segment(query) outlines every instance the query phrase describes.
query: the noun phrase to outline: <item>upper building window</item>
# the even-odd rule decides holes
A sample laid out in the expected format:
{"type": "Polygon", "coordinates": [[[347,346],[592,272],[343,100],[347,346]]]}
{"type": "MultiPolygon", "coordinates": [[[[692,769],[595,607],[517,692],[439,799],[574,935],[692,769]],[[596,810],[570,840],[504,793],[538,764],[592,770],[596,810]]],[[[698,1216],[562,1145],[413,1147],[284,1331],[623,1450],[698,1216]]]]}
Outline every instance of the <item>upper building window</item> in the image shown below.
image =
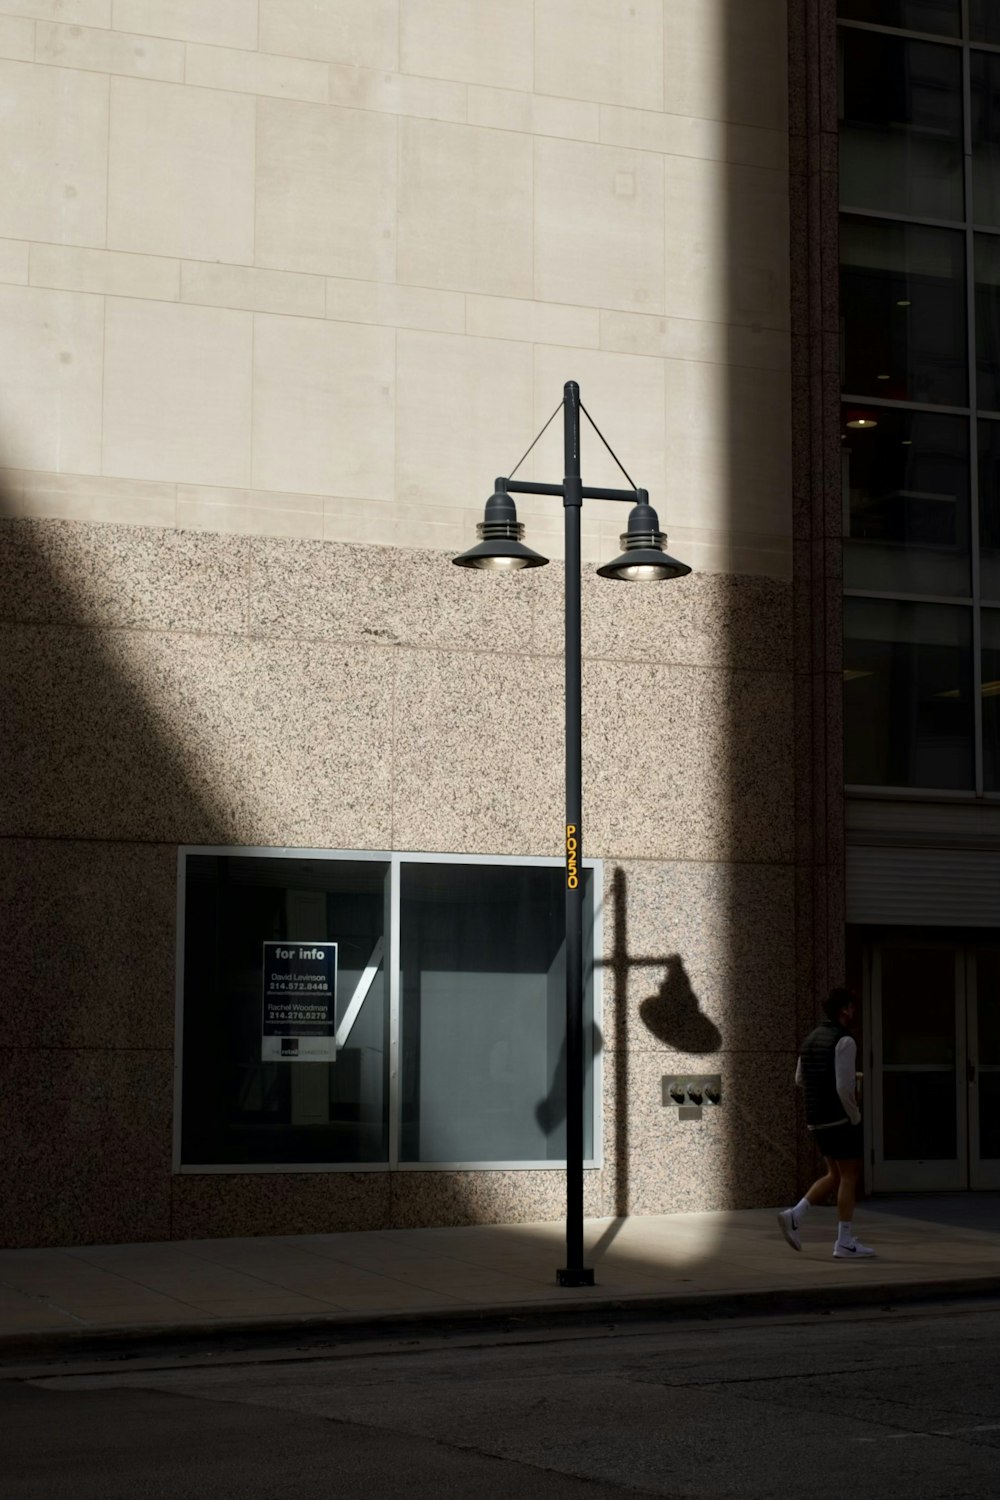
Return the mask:
{"type": "MultiPolygon", "coordinates": [[[[838,12],[839,18],[957,38],[961,33],[961,0],[839,0],[838,12]]],[[[973,5],[986,10],[994,0],[972,0],[973,5]]]]}

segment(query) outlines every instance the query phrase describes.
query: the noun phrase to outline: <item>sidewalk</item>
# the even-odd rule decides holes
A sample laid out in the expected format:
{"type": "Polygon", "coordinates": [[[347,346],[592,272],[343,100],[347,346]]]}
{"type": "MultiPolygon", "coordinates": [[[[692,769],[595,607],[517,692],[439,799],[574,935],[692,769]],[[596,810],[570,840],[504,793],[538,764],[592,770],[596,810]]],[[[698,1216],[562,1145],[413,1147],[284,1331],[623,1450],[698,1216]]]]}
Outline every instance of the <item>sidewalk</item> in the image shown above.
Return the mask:
{"type": "Polygon", "coordinates": [[[563,1226],[557,1223],[369,1232],[54,1249],[0,1251],[0,1354],[22,1349],[70,1351],[98,1339],[202,1335],[236,1331],[370,1328],[427,1319],[446,1322],[516,1315],[544,1320],[560,1313],[632,1308],[634,1313],[737,1311],[773,1307],[781,1311],[923,1297],[1000,1293],[1000,1194],[866,1202],[858,1212],[859,1233],[878,1250],[878,1259],[862,1263],[833,1261],[834,1210],[815,1210],[807,1224],[802,1254],[791,1252],[777,1229],[774,1209],[587,1221],[587,1263],[596,1269],[596,1287],[569,1291],[555,1286],[555,1268],[563,1262],[563,1226]]]}

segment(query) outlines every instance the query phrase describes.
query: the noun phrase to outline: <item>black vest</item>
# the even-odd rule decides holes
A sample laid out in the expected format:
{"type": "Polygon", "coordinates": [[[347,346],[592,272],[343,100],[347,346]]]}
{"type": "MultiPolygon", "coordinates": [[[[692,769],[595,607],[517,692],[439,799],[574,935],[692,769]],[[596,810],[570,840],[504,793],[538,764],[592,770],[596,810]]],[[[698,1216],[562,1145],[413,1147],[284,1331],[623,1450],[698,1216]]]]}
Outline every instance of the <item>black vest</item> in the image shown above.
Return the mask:
{"type": "Polygon", "coordinates": [[[848,1116],[836,1088],[835,1065],[835,1050],[841,1039],[851,1034],[847,1029],[827,1019],[808,1035],[801,1047],[801,1059],[805,1109],[807,1125],[811,1128],[845,1122],[848,1116]]]}

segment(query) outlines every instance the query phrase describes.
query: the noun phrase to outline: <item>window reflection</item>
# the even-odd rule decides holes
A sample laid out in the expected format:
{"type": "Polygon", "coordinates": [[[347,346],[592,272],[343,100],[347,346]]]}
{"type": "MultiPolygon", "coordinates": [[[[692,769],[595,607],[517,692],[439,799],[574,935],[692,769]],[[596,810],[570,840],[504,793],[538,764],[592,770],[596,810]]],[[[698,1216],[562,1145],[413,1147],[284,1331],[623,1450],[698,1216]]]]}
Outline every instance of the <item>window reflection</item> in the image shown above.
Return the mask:
{"type": "Polygon", "coordinates": [[[932,218],[962,220],[964,208],[960,49],[845,28],[840,34],[840,164],[841,200],[846,206],[932,218]]]}
{"type": "Polygon", "coordinates": [[[973,201],[971,217],[976,224],[1000,226],[1000,55],[973,51],[970,59],[971,97],[973,201]]]}
{"type": "MultiPolygon", "coordinates": [[[[837,11],[839,18],[853,20],[958,38],[961,30],[961,15],[960,0],[839,0],[837,11]]],[[[989,5],[992,0],[982,0],[982,4],[989,5]]]]}
{"type": "Polygon", "coordinates": [[[872,406],[867,412],[845,406],[842,447],[845,500],[844,578],[846,588],[965,596],[970,595],[968,424],[964,418],[872,406]]]}
{"type": "Polygon", "coordinates": [[[971,40],[977,42],[1000,43],[1000,13],[995,0],[969,0],[969,36],[971,40]]]}
{"type": "Polygon", "coordinates": [[[978,405],[981,410],[1000,410],[1000,236],[977,234],[975,238],[975,320],[978,405]]]}
{"type": "Polygon", "coordinates": [[[985,790],[993,792],[1000,791],[1000,612],[994,609],[983,609],[981,615],[981,640],[983,767],[985,790]]]}
{"type": "Polygon", "coordinates": [[[850,393],[934,404],[959,406],[967,404],[964,239],[962,232],[896,223],[883,223],[847,214],[841,220],[841,303],[843,388],[850,393]]]}
{"type": "Polygon", "coordinates": [[[971,650],[971,610],[960,607],[852,598],[845,599],[844,661],[845,773],[849,784],[923,788],[973,789],[974,779],[971,650]]]}

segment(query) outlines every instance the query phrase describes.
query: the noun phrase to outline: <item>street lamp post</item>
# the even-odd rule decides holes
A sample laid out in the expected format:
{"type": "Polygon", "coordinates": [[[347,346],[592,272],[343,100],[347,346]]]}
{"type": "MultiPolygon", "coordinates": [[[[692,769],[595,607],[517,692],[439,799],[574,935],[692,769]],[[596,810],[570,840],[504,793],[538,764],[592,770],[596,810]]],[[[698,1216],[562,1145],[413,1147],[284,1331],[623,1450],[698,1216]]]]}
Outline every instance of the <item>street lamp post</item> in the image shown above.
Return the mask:
{"type": "Polygon", "coordinates": [[[583,486],[580,463],[580,393],[577,383],[565,383],[562,405],[564,420],[564,480],[560,486],[498,478],[478,529],[480,543],[454,559],[455,565],[489,571],[509,571],[545,565],[548,560],[525,546],[511,494],[523,493],[563,497],[565,532],[565,762],[566,766],[565,867],[566,1028],[566,1265],[557,1271],[557,1283],[567,1288],[594,1285],[594,1271],[584,1265],[584,1169],[583,878],[580,514],[584,498],[632,503],[627,532],[621,536],[622,555],[597,570],[601,577],[624,581],[655,581],[685,576],[692,569],[665,553],[666,540],[645,491],[583,486]]]}

